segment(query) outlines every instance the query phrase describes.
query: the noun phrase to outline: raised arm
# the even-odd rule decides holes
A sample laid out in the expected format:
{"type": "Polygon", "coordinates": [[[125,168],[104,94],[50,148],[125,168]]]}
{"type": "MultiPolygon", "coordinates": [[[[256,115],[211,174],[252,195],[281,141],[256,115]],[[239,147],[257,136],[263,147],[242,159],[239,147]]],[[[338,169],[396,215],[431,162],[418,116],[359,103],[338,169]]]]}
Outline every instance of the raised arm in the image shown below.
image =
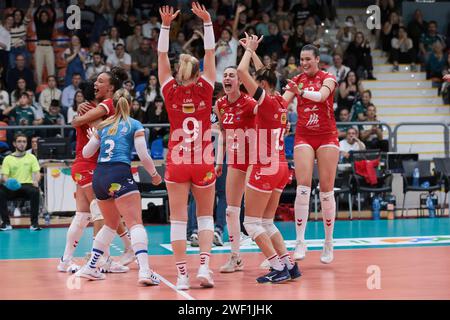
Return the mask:
{"type": "Polygon", "coordinates": [[[245,42],[244,46],[246,50],[245,51],[237,70],[239,78],[242,81],[250,96],[254,96],[255,93],[258,87],[258,85],[249,72],[249,67],[250,61],[258,46],[258,45],[262,38],[258,39],[258,37],[254,35],[249,37],[247,33],[246,34],[245,42]]]}
{"type": "Polygon", "coordinates": [[[159,83],[163,84],[172,76],[169,58],[168,56],[169,44],[170,23],[177,17],[180,11],[179,9],[174,13],[173,7],[168,6],[164,6],[159,9],[162,21],[161,29],[158,41],[158,73],[159,83]]]}
{"type": "MultiPolygon", "coordinates": [[[[256,71],[257,71],[264,67],[264,65],[257,54],[255,53],[257,52],[253,52],[252,56],[251,58],[254,65],[256,71]]],[[[245,38],[239,40],[239,42],[245,49],[245,38]]],[[[264,36],[262,35],[258,42],[262,41],[262,40],[264,36]]]]}
{"type": "Polygon", "coordinates": [[[193,13],[203,20],[204,26],[204,47],[205,51],[204,62],[204,71],[203,73],[206,78],[213,83],[215,82],[216,78],[215,52],[215,42],[213,28],[211,18],[209,13],[203,5],[201,5],[197,2],[192,2],[192,9],[193,13]]]}

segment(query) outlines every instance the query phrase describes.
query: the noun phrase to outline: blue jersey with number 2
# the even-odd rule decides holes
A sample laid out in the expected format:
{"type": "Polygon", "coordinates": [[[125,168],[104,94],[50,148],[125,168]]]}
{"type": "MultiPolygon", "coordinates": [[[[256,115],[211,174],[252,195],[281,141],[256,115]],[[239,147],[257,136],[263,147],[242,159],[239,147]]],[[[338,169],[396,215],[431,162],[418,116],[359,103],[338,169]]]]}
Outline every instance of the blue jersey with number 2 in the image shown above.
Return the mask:
{"type": "Polygon", "coordinates": [[[116,134],[112,135],[108,135],[108,130],[113,124],[107,126],[98,131],[98,135],[101,141],[100,152],[98,160],[98,163],[107,163],[122,162],[131,165],[132,153],[134,146],[134,140],[136,132],[144,132],[144,128],[140,122],[129,117],[127,121],[121,120],[117,129],[116,134]]]}

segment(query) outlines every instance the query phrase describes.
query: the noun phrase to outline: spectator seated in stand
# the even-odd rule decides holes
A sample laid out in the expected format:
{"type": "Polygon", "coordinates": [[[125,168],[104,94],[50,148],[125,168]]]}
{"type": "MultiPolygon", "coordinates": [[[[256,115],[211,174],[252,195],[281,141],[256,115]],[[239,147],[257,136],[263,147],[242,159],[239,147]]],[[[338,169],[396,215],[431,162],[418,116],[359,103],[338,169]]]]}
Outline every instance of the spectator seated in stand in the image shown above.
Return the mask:
{"type": "Polygon", "coordinates": [[[399,71],[399,63],[404,64],[411,64],[411,70],[412,72],[416,71],[415,60],[415,52],[412,39],[408,37],[407,31],[404,27],[400,27],[398,31],[398,36],[394,36],[391,41],[391,45],[390,62],[393,63],[393,72],[399,71]]]}
{"type": "Polygon", "coordinates": [[[361,151],[366,149],[366,147],[362,141],[358,139],[358,129],[354,128],[355,127],[351,127],[347,129],[346,134],[346,138],[342,140],[339,142],[340,146],[340,156],[341,161],[339,162],[348,162],[350,158],[352,150],[353,151],[361,151]]]}
{"type": "MultiPolygon", "coordinates": [[[[384,152],[389,152],[389,146],[388,141],[383,139],[383,131],[381,125],[374,124],[374,125],[371,124],[367,125],[359,125],[360,134],[360,138],[364,143],[368,149],[378,149],[384,152]]],[[[379,122],[377,118],[376,111],[376,107],[372,104],[370,104],[367,109],[367,115],[366,122],[379,122]]]]}
{"type": "MultiPolygon", "coordinates": [[[[65,121],[64,116],[59,112],[61,111],[60,102],[57,100],[52,100],[50,107],[48,112],[45,112],[44,119],[44,125],[65,125],[65,121]]],[[[61,130],[59,129],[45,129],[46,133],[45,136],[48,137],[61,137],[61,130]]]]}
{"type": "Polygon", "coordinates": [[[39,103],[44,111],[49,111],[50,105],[52,101],[52,100],[56,100],[60,101],[62,93],[60,89],[57,88],[56,76],[50,75],[47,78],[47,87],[40,93],[39,98],[39,103]]]}

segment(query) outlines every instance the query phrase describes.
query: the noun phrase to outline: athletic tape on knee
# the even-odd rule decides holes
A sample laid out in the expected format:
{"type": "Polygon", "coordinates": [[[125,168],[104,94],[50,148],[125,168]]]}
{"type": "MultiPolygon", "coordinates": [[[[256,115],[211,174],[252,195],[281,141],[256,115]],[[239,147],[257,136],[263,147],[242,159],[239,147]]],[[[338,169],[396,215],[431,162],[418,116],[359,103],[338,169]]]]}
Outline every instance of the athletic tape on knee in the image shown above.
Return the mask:
{"type": "Polygon", "coordinates": [[[260,218],[246,216],[244,219],[244,223],[243,223],[249,236],[254,240],[260,235],[264,233],[266,231],[265,230],[262,225],[262,219],[260,218]]]}
{"type": "Polygon", "coordinates": [[[335,213],[336,205],[334,194],[334,190],[329,192],[320,192],[319,195],[321,203],[322,211],[324,213],[328,214],[335,213]]]}
{"type": "Polygon", "coordinates": [[[92,217],[92,221],[94,222],[99,220],[103,220],[104,218],[100,209],[98,205],[98,203],[97,199],[94,199],[90,204],[90,210],[92,217]]]}
{"type": "Polygon", "coordinates": [[[304,206],[309,206],[310,196],[311,192],[311,188],[307,186],[305,186],[299,185],[301,186],[297,186],[296,192],[295,205],[304,206]]]}
{"type": "Polygon", "coordinates": [[[187,222],[185,221],[171,221],[170,231],[171,241],[171,242],[181,240],[186,241],[187,239],[187,222]]]}
{"type": "Polygon", "coordinates": [[[201,216],[197,218],[198,228],[198,232],[205,231],[210,231],[214,232],[214,220],[212,216],[201,216]]]}
{"type": "Polygon", "coordinates": [[[76,213],[73,219],[73,224],[78,228],[85,229],[91,220],[91,217],[89,213],[87,212],[76,212],[76,213]]]}
{"type": "Polygon", "coordinates": [[[269,237],[270,238],[278,232],[279,232],[278,228],[274,225],[274,223],[273,219],[262,219],[262,225],[269,237]]]}

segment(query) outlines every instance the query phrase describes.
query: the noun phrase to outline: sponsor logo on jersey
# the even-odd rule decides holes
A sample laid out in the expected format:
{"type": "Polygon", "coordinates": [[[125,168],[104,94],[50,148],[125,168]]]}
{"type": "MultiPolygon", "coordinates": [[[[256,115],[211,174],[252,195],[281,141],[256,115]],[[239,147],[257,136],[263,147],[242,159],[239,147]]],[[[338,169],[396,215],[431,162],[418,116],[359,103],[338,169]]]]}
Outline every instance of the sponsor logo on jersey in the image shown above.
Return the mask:
{"type": "Polygon", "coordinates": [[[281,124],[283,124],[283,125],[287,123],[287,115],[286,113],[282,113],[281,116],[281,124]]]}
{"type": "Polygon", "coordinates": [[[312,113],[314,114],[311,114],[309,119],[307,123],[306,124],[307,127],[313,126],[317,126],[319,122],[319,118],[317,114],[316,113],[312,113]]]}
{"type": "Polygon", "coordinates": [[[193,103],[184,103],[182,106],[183,113],[190,114],[194,113],[195,112],[195,108],[193,103]]]}
{"type": "Polygon", "coordinates": [[[305,113],[310,112],[318,111],[320,109],[316,106],[318,105],[314,105],[312,108],[308,107],[304,109],[304,111],[305,113]]]}

